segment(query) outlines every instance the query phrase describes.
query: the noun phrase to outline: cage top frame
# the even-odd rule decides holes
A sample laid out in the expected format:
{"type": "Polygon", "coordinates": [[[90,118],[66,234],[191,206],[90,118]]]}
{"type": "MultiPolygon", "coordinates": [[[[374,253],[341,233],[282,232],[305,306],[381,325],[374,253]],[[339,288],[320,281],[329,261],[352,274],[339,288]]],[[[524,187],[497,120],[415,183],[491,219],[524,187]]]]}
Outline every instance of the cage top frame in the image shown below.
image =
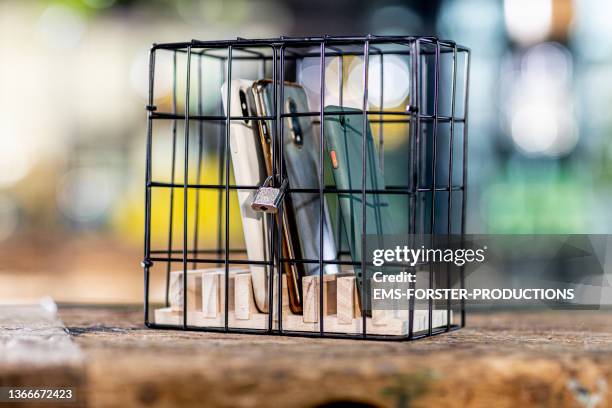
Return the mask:
{"type": "MultiPolygon", "coordinates": [[[[319,45],[323,43],[327,45],[361,45],[365,42],[372,44],[395,43],[398,45],[409,45],[415,42],[436,46],[440,45],[440,52],[471,52],[470,48],[456,43],[455,41],[441,39],[434,36],[405,36],[385,35],[385,36],[369,34],[365,36],[331,36],[327,35],[323,36],[299,37],[282,36],[277,38],[257,39],[248,39],[240,37],[230,40],[207,40],[205,41],[193,39],[189,42],[180,42],[154,43],[151,48],[151,51],[162,50],[176,50],[217,48],[238,47],[283,47],[287,46],[302,47],[312,45],[319,45]]],[[[227,57],[220,56],[221,59],[227,59],[227,57]]],[[[239,56],[233,56],[234,59],[242,57],[239,56]]]]}

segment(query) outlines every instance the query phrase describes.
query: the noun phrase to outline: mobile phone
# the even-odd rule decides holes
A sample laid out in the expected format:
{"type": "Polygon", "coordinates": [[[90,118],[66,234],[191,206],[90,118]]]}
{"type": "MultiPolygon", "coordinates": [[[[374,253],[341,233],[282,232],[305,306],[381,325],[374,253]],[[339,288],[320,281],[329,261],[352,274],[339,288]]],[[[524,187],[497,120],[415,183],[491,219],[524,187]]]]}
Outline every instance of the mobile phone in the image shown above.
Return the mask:
{"type": "MultiPolygon", "coordinates": [[[[319,162],[320,140],[319,133],[314,131],[312,117],[297,114],[309,112],[307,95],[301,85],[285,81],[281,106],[283,114],[295,114],[282,118],[283,128],[282,152],[284,159],[283,170],[287,178],[290,190],[307,189],[317,190],[317,192],[306,193],[293,193],[285,195],[285,205],[287,209],[284,235],[294,255],[289,258],[298,258],[318,261],[321,253],[323,260],[335,260],[338,256],[328,208],[325,201],[318,193],[320,187],[319,174],[321,163],[319,162]],[[323,218],[320,213],[321,198],[323,202],[323,218]],[[321,222],[323,233],[320,238],[321,222]]],[[[263,116],[269,116],[275,112],[273,83],[269,80],[258,80],[253,85],[257,114],[263,116]]],[[[269,121],[261,121],[259,126],[262,143],[270,171],[272,162],[272,138],[275,136],[280,146],[280,137],[269,121]]],[[[318,262],[294,263],[296,267],[291,270],[292,280],[297,287],[297,292],[301,305],[301,275],[318,275],[320,270],[318,262]]],[[[334,274],[339,272],[339,266],[335,264],[325,264],[322,271],[326,274],[334,274]]]]}
{"type": "MultiPolygon", "coordinates": [[[[363,254],[362,250],[363,212],[361,191],[362,187],[363,167],[363,124],[364,119],[362,111],[358,109],[333,106],[325,106],[325,112],[334,114],[325,116],[324,123],[324,133],[327,155],[336,186],[340,190],[354,190],[351,192],[338,194],[338,198],[342,219],[346,229],[346,236],[351,257],[354,262],[361,262],[363,254]]],[[[367,194],[365,212],[366,228],[366,234],[380,236],[393,233],[392,217],[388,201],[384,195],[378,194],[367,194]]],[[[385,190],[385,182],[380,166],[369,123],[366,117],[365,154],[365,189],[370,190],[385,190]]],[[[360,297],[364,283],[363,275],[360,266],[356,266],[355,270],[358,292],[360,297]]],[[[361,305],[368,313],[370,309],[369,294],[365,299],[361,298],[361,305]]],[[[369,286],[366,279],[365,286],[365,293],[369,293],[369,286]]]]}
{"type": "MultiPolygon", "coordinates": [[[[249,186],[258,186],[266,179],[267,175],[263,153],[256,125],[253,120],[230,120],[230,146],[231,158],[236,185],[249,186]]],[[[269,260],[269,240],[266,233],[268,229],[268,221],[266,214],[254,211],[251,207],[252,198],[256,190],[238,190],[237,193],[248,259],[252,260],[265,261],[269,260]]],[[[223,84],[221,90],[224,110],[226,115],[249,117],[254,115],[254,104],[252,90],[253,81],[237,79],[230,82],[231,106],[227,110],[227,83],[223,84]]],[[[268,312],[268,265],[250,264],[252,279],[254,298],[257,308],[262,312],[268,312]]]]}

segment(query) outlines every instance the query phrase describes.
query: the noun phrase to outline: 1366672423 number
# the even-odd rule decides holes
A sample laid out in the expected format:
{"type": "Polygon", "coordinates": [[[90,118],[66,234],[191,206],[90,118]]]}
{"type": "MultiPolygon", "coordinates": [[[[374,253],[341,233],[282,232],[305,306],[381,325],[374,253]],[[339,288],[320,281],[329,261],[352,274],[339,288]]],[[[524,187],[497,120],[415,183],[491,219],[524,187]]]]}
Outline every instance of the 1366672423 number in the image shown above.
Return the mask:
{"type": "Polygon", "coordinates": [[[70,400],[74,399],[74,391],[70,388],[14,388],[6,387],[2,393],[4,398],[0,398],[5,401],[32,400],[48,400],[52,399],[59,400],[70,400]]]}

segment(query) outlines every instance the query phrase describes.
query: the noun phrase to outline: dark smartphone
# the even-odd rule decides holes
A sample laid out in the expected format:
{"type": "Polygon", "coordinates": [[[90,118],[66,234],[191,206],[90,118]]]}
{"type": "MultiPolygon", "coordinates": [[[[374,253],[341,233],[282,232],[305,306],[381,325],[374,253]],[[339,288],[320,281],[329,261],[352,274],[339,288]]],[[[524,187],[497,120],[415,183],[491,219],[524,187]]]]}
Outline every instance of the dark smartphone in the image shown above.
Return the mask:
{"type": "MultiPolygon", "coordinates": [[[[319,160],[320,138],[318,132],[314,131],[312,117],[297,115],[309,111],[306,93],[299,84],[284,82],[284,88],[282,106],[283,113],[296,115],[283,118],[283,151],[286,177],[290,189],[319,189],[319,171],[321,164],[319,160]]],[[[320,215],[320,197],[318,192],[314,193],[293,193],[285,196],[286,219],[284,235],[287,246],[288,258],[298,258],[318,261],[321,254],[324,260],[337,260],[337,251],[333,233],[331,219],[327,205],[323,205],[323,219],[320,215]],[[323,228],[322,249],[320,243],[320,234],[321,222],[323,228]]],[[[288,281],[295,286],[292,310],[301,309],[301,278],[305,275],[319,275],[319,262],[307,262],[305,263],[289,263],[293,267],[286,271],[292,275],[288,281]]],[[[257,110],[257,114],[267,116],[273,113],[273,81],[261,80],[255,82],[253,86],[257,110]]],[[[276,134],[269,121],[259,121],[262,143],[271,170],[271,138],[276,134]]],[[[340,272],[337,264],[324,264],[324,274],[334,274],[340,272]]]]}

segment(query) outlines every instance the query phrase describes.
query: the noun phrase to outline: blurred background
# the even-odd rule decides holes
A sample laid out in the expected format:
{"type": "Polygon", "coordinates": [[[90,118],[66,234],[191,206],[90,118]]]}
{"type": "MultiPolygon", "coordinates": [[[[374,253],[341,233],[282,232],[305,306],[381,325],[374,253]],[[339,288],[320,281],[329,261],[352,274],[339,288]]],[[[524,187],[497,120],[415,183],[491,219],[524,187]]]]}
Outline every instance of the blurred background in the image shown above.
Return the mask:
{"type": "Polygon", "coordinates": [[[279,0],[80,0],[34,1],[0,0],[0,301],[24,301],[48,295],[61,302],[133,303],[142,302],[142,248],[144,209],[144,169],[148,52],[152,43],[196,39],[263,38],[284,35],[359,34],[438,35],[472,48],[469,141],[469,186],[468,233],[611,233],[612,213],[607,207],[612,195],[612,114],[612,27],[612,3],[608,0],[446,0],[435,1],[279,0]]]}

